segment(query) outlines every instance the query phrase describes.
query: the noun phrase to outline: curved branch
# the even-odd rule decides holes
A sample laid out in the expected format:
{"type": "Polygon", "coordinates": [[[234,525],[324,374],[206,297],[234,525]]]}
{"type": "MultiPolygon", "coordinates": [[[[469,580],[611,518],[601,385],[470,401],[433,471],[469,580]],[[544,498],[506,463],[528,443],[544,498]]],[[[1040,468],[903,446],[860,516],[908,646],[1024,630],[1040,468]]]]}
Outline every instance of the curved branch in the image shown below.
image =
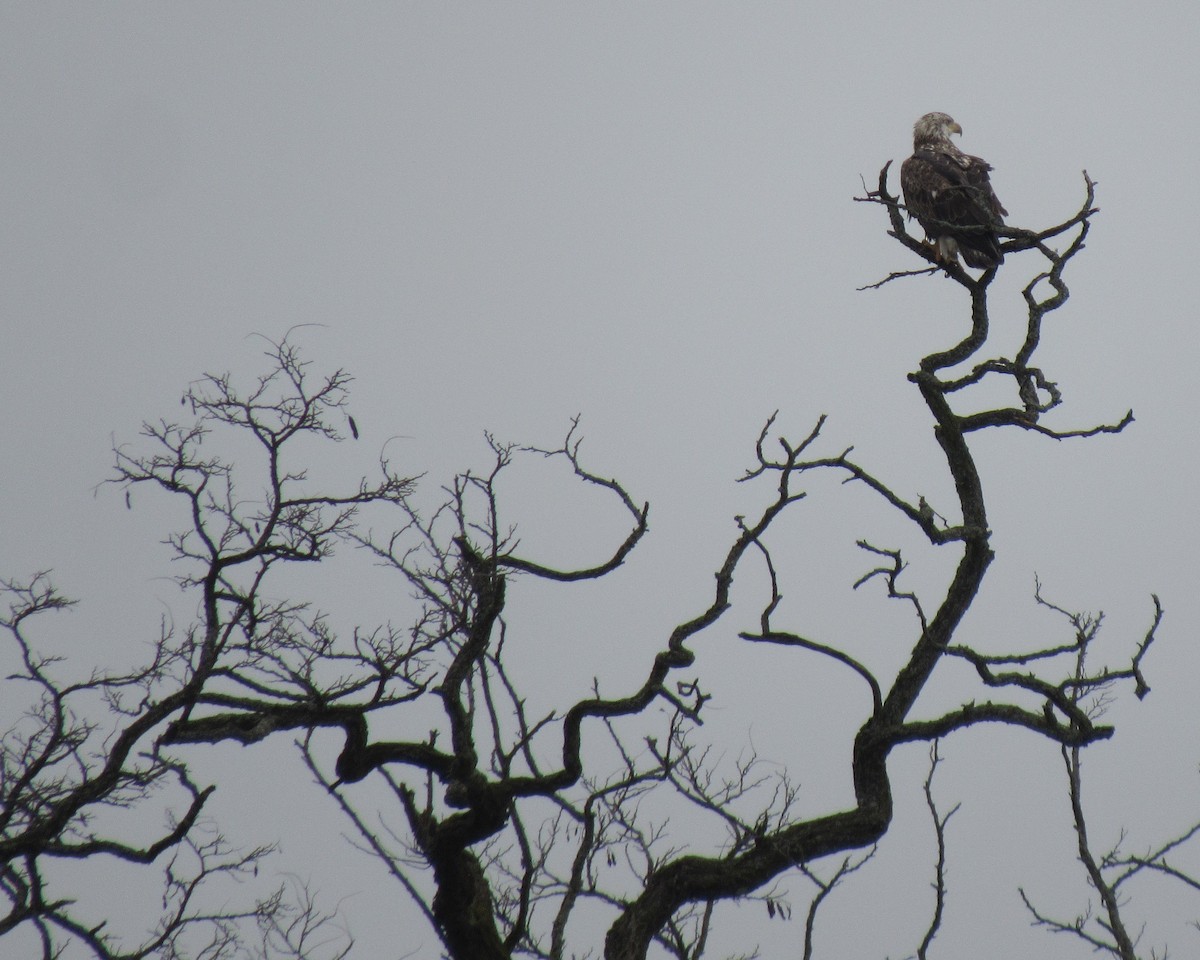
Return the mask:
{"type": "Polygon", "coordinates": [[[971,703],[933,719],[920,721],[909,721],[894,728],[892,732],[895,743],[926,742],[946,737],[953,732],[984,723],[998,723],[1021,727],[1043,735],[1060,744],[1082,745],[1109,738],[1114,734],[1114,727],[1095,725],[1089,722],[1085,725],[1064,725],[1050,712],[1035,713],[1011,704],[987,702],[979,704],[971,703]]]}
{"type": "Polygon", "coordinates": [[[873,714],[878,712],[882,705],[882,693],[878,682],[866,667],[840,649],[806,639],[795,634],[781,631],[773,631],[757,634],[744,632],[738,634],[739,638],[752,642],[762,642],[803,648],[821,654],[845,665],[855,672],[867,683],[871,693],[873,714]]]}
{"type": "Polygon", "coordinates": [[[562,447],[556,450],[545,450],[534,447],[523,447],[526,451],[540,454],[547,458],[562,456],[568,460],[576,477],[613,492],[634,519],[634,525],[630,533],[609,560],[597,566],[576,570],[562,571],[506,553],[497,557],[497,563],[504,567],[532,574],[545,579],[568,582],[599,578],[619,567],[646,533],[649,503],[638,506],[618,481],[598,476],[584,469],[580,463],[578,453],[583,438],[574,438],[580,419],[576,415],[562,447]]]}

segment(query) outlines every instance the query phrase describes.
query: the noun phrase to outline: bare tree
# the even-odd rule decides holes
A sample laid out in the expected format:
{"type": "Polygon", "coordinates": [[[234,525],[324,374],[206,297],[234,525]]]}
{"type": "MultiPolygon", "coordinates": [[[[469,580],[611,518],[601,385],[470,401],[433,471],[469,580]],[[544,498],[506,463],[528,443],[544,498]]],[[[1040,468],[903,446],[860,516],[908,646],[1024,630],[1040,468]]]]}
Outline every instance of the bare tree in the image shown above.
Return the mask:
{"type": "MultiPolygon", "coordinates": [[[[1148,954],[1139,951],[1142,930],[1133,928],[1130,890],[1136,880],[1153,875],[1166,878],[1200,893],[1200,878],[1174,859],[1200,831],[1200,823],[1195,823],[1167,841],[1157,843],[1138,855],[1122,849],[1126,842],[1124,835],[1107,851],[1100,854],[1090,836],[1083,800],[1083,754],[1079,747],[1063,745],[1062,752],[1071,814],[1076,836],[1078,859],[1099,901],[1099,910],[1089,901],[1084,911],[1069,920],[1053,918],[1037,907],[1023,888],[1019,893],[1035,924],[1053,932],[1067,934],[1085,943],[1095,951],[1124,960],[1165,960],[1168,951],[1151,947],[1148,954]]],[[[1037,602],[1063,616],[1070,623],[1076,638],[1076,672],[1083,676],[1086,657],[1102,626],[1104,616],[1070,612],[1044,599],[1039,592],[1037,602]]],[[[1110,703],[1102,691],[1082,702],[1091,715],[1100,716],[1110,703]]],[[[1155,596],[1155,612],[1147,643],[1161,621],[1164,610],[1155,596]]]]}
{"type": "MultiPolygon", "coordinates": [[[[1059,744],[1077,773],[1081,748],[1113,734],[1089,704],[1124,680],[1141,696],[1148,690],[1141,666],[1159,618],[1121,664],[1085,665],[1081,637],[997,653],[960,639],[960,624],[982,588],[992,557],[990,521],[970,440],[980,430],[1016,428],[1057,440],[1120,432],[1133,421],[1065,429],[1043,422],[1062,402],[1061,390],[1033,361],[1046,319],[1068,299],[1063,273],[1083,245],[1093,214],[1094,183],[1084,174],[1085,202],[1074,216],[1044,231],[1004,230],[1003,251],[1037,258],[1038,270],[1022,291],[1027,317],[1024,342],[1012,360],[996,353],[990,339],[989,295],[996,268],[977,276],[943,263],[906,231],[901,203],[887,191],[887,166],[864,201],[884,207],[894,238],[932,266],[890,274],[873,288],[913,275],[942,275],[962,288],[970,324],[962,340],[920,359],[910,378],[928,409],[955,493],[953,505],[904,496],[845,450],[825,450],[824,416],[798,441],[774,434],[774,416],[764,426],[743,480],[759,499],[717,561],[712,593],[663,637],[655,654],[629,664],[620,688],[594,683],[589,694],[533,714],[528,683],[509,655],[508,606],[528,582],[558,584],[603,578],[628,561],[648,531],[648,505],[584,462],[576,423],[560,446],[546,449],[490,441],[489,467],[452,478],[442,503],[430,511],[384,459],[377,479],[338,496],[315,491],[292,453],[300,436],[334,443],[358,429],[345,410],[346,374],[313,379],[289,341],[271,345],[267,375],[242,391],[227,377],[206,377],[183,397],[192,422],[147,425],[148,452],[117,450],[117,483],[153,487],[184,503],[189,523],[169,540],[201,615],[183,635],[163,634],[153,666],[131,676],[96,680],[126,723],[93,773],[82,758],[81,740],[60,701],[77,693],[47,680],[20,628],[30,615],[62,604],[40,581],[20,589],[9,627],[25,657],[25,677],[43,690],[42,731],[14,740],[4,786],[11,816],[26,825],[9,844],[5,884],[13,904],[10,923],[56,924],[30,865],[37,857],[60,856],[88,801],[137,802],[152,782],[172,779],[188,798],[185,811],[152,847],[122,853],[148,862],[188,841],[208,791],[190,781],[184,760],[197,745],[233,740],[247,745],[290,730],[307,765],[455,959],[566,958],[601,949],[608,960],[642,960],[654,946],[682,960],[704,956],[722,904],[756,899],[769,919],[793,916],[787,877],[813,883],[800,954],[812,957],[817,911],[837,885],[865,865],[894,817],[888,759],[898,746],[936,742],[979,724],[1004,724],[1059,744]],[[762,566],[766,599],[743,643],[781,647],[844,669],[863,687],[865,707],[847,761],[854,803],[813,816],[801,811],[794,782],[746,749],[731,770],[716,763],[697,726],[712,695],[694,672],[696,635],[719,626],[749,556],[762,566]],[[852,655],[845,637],[815,638],[783,620],[778,520],[808,496],[801,483],[825,474],[864,486],[938,550],[954,551],[954,570],[932,602],[906,586],[900,549],[860,540],[867,568],[855,587],[878,586],[910,612],[909,652],[897,670],[882,675],[852,655]],[[615,502],[626,523],[588,565],[565,569],[526,554],[505,513],[500,480],[519,457],[565,462],[578,482],[615,502]],[[356,544],[405,584],[418,610],[406,626],[367,626],[341,637],[318,611],[274,588],[281,567],[327,561],[336,544],[356,544]],[[978,681],[952,710],[934,708],[922,694],[947,662],[967,664],[978,681]],[[251,438],[260,456],[253,464],[209,452],[220,431],[251,438]],[[1011,401],[999,406],[971,407],[984,383],[1003,385],[1011,401]],[[52,757],[85,774],[70,784],[39,759],[53,740],[52,757]],[[608,927],[601,946],[592,925],[599,916],[608,927]]],[[[299,922],[252,906],[264,925],[263,951],[312,949],[312,902],[302,898],[299,922]]],[[[916,953],[927,956],[945,910],[945,825],[931,791],[935,752],[925,791],[938,846],[930,925],[916,953]]],[[[75,856],[117,851],[89,834],[74,844],[75,856]]],[[[170,930],[203,919],[183,908],[167,920],[170,930]]]]}
{"type": "Polygon", "coordinates": [[[254,876],[270,847],[235,850],[201,816],[214,787],[196,784],[185,763],[162,748],[160,741],[168,721],[186,720],[202,695],[207,701],[227,676],[279,685],[286,653],[316,669],[318,648],[280,650],[262,656],[250,642],[259,621],[271,624],[302,616],[302,604],[263,605],[257,590],[269,570],[284,562],[320,560],[344,532],[357,504],[396,496],[408,482],[391,476],[375,488],[362,487],[345,497],[291,495],[303,475],[284,466],[284,448],[304,434],[335,435],[322,419],[343,405],[346,377],[340,372],[311,388],[302,365],[286,346],[272,351],[273,369],[246,397],[233,397],[226,379],[208,378],[183,397],[198,420],[188,428],[161,422],[144,426],[156,450],[145,459],[117,450],[118,481],[128,487],[149,482],[186,501],[194,529],[170,538],[176,554],[194,565],[180,582],[201,597],[202,619],[181,634],[165,624],[148,661],[122,674],[97,670],[72,678],[78,666],[38,652],[34,627],[45,615],[71,607],[45,574],[0,584],[9,609],[2,621],[18,665],[6,678],[4,702],[10,724],[0,741],[0,890],[7,908],[0,918],[0,937],[27,928],[35,931],[44,957],[57,957],[73,941],[100,958],[180,957],[225,958],[244,948],[247,934],[275,956],[311,956],[312,930],[329,931],[333,918],[320,912],[311,897],[285,898],[281,889],[233,909],[205,894],[222,879],[254,876]],[[162,913],[156,926],[142,939],[112,929],[107,919],[77,902],[67,863],[102,858],[129,864],[158,864],[162,871],[162,913]],[[257,504],[238,499],[231,465],[204,452],[210,430],[218,424],[247,430],[262,448],[267,494],[257,504]],[[151,815],[161,817],[164,825],[152,840],[121,838],[145,836],[139,822],[151,815]],[[306,930],[308,947],[289,952],[288,938],[306,930]],[[138,810],[138,822],[113,812],[138,810]]]}
{"type": "Polygon", "coordinates": [[[41,616],[71,606],[41,573],[26,582],[3,582],[9,610],[1,622],[15,648],[20,665],[5,678],[5,707],[20,705],[21,713],[0,739],[0,889],[5,901],[0,937],[28,927],[36,932],[43,957],[56,957],[72,940],[84,944],[99,958],[144,957],[171,951],[186,956],[185,943],[202,942],[201,956],[232,956],[237,919],[270,914],[278,904],[265,901],[249,905],[245,912],[208,913],[197,905],[200,889],[222,874],[249,874],[268,850],[232,851],[219,834],[206,836],[195,827],[211,788],[195,784],[184,766],[159,752],[152,739],[157,727],[185,701],[178,686],[164,693],[180,660],[167,635],[160,640],[151,663],[125,674],[93,673],[73,681],[55,658],[37,654],[32,637],[41,616]],[[145,865],[166,857],[162,894],[163,912],[157,930],[131,947],[102,920],[84,919],[70,891],[68,863],[96,857],[145,865]],[[107,829],[110,809],[149,806],[152,796],[165,792],[176,795],[157,836],[151,841],[126,840],[107,829]],[[97,703],[106,707],[107,724],[95,721],[97,703]]]}

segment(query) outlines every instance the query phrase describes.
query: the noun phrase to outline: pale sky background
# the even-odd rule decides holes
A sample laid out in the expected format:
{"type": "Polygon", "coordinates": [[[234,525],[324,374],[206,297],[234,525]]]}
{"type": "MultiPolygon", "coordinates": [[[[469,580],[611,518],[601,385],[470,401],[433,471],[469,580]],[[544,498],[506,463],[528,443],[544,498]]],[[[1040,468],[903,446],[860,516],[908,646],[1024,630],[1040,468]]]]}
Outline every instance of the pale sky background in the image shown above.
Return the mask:
{"type": "MultiPolygon", "coordinates": [[[[511,607],[534,703],[572,683],[621,682],[623,664],[647,662],[670,628],[705,605],[737,515],[761,508],[771,491],[735,485],[768,414],[796,439],[826,412],[825,452],[845,449],[904,496],[947,506],[952,490],[908,370],[967,329],[961,291],[941,278],[918,278],[860,294],[855,288],[918,263],[888,236],[882,210],[852,201],[886,162],[910,153],[912,121],[933,109],[963,124],[962,148],[988,158],[1011,223],[1035,229],[1066,219],[1081,205],[1084,167],[1099,183],[1094,232],[1068,274],[1072,300],[1045,323],[1040,362],[1067,400],[1049,422],[1064,429],[1137,415],[1124,435],[1064,444],[1010,430],[975,437],[999,555],[966,630],[983,645],[1066,637],[1031,601],[1035,572],[1058,604],[1108,613],[1105,648],[1118,660],[1143,634],[1156,590],[1168,616],[1146,670],[1154,693],[1141,705],[1123,690],[1115,740],[1094,749],[1088,770],[1096,839],[1113,840],[1122,824],[1139,850],[1200,818],[1195,489],[1197,442],[1195,255],[1199,6],[1190,2],[962,3],[0,4],[3,306],[0,577],[53,567],[60,589],[83,602],[46,637],[86,664],[117,659],[154,638],[163,612],[189,617],[158,543],[179,520],[162,501],[105,488],[113,443],[134,440],[142,419],[179,416],[183,388],[203,372],[260,370],[261,340],[310,323],[295,336],[318,369],[348,368],[362,439],[313,469],[346,485],[372,470],[385,441],[394,467],[427,476],[429,496],[458,469],[486,467],[485,428],[503,439],[554,446],[581,412],[587,464],[652,503],[650,540],[609,583],[548,591],[522,582],[511,607]]],[[[1056,750],[1026,734],[995,730],[959,735],[947,744],[940,797],[965,804],[950,828],[951,904],[935,958],[1087,957],[1084,947],[1028,928],[1015,886],[1069,918],[1089,893],[1073,856],[1056,750]]],[[[695,645],[716,700],[702,734],[733,758],[749,744],[805,785],[813,813],[845,802],[849,736],[863,708],[855,685],[807,659],[741,647],[734,634],[755,618],[765,584],[753,564],[739,578],[739,608],[695,645]]],[[[402,892],[339,838],[347,826],[314,791],[294,755],[275,747],[224,749],[198,767],[221,782],[214,810],[233,839],[282,841],[278,869],[297,872],[342,906],[363,957],[437,956],[433,932],[402,919],[402,892]]],[[[819,482],[776,536],[793,628],[827,641],[906,651],[913,639],[903,612],[849,586],[867,567],[853,540],[906,547],[915,586],[932,591],[948,566],[862,491],[819,482]]],[[[897,821],[874,866],[830,899],[817,944],[821,957],[903,957],[914,951],[928,917],[932,854],[919,791],[924,749],[896,752],[897,821]]],[[[532,464],[515,473],[509,509],[529,553],[562,564],[603,557],[625,533],[609,504],[532,464]]],[[[407,590],[345,555],[306,588],[340,626],[404,616],[407,590]]],[[[1166,885],[1144,885],[1130,908],[1177,957],[1200,953],[1199,904],[1166,885]]],[[[795,880],[793,924],[730,919],[717,938],[722,948],[796,957],[808,887],[795,880]]],[[[1010,259],[994,289],[995,351],[1011,357],[1021,340],[1019,288],[1039,266],[1029,254],[1010,259]]]]}

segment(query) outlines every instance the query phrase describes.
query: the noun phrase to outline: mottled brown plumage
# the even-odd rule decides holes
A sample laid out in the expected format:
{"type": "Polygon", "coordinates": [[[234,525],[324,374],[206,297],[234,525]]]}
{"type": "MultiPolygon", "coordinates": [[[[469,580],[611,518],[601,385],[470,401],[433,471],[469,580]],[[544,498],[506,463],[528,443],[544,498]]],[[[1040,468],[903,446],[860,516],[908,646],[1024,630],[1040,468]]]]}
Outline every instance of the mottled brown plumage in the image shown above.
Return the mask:
{"type": "Polygon", "coordinates": [[[986,269],[999,265],[1003,258],[995,228],[1003,225],[1003,216],[1007,214],[991,186],[989,175],[992,167],[980,158],[963,153],[950,141],[950,134],[963,132],[958,123],[944,113],[929,113],[919,119],[914,126],[914,153],[901,166],[901,184],[909,214],[920,222],[930,243],[934,245],[938,259],[947,263],[957,262],[959,253],[969,267],[986,269]]]}

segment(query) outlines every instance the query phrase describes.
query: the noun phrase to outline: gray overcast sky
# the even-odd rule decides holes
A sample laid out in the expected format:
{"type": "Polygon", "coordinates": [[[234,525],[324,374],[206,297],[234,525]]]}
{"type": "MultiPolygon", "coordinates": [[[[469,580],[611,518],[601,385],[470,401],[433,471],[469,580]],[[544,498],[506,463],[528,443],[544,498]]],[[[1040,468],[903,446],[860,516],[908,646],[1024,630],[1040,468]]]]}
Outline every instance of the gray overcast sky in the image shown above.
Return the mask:
{"type": "MultiPolygon", "coordinates": [[[[5,4],[0,7],[3,308],[0,576],[53,566],[61,589],[86,601],[72,617],[88,657],[155,631],[164,604],[178,604],[157,546],[172,516],[147,498],[128,513],[114,490],[93,491],[109,470],[111,443],[133,439],[141,419],[176,415],[183,386],[206,370],[256,370],[260,346],[249,334],[279,338],[290,326],[319,367],[346,366],[357,378],[352,408],[364,432],[336,476],[369,472],[386,438],[393,463],[438,482],[485,457],[480,434],[551,445],[582,412],[589,462],[653,503],[652,542],[613,594],[572,600],[598,612],[588,651],[653,649],[668,625],[695,612],[739,514],[765,496],[734,485],[770,412],[796,437],[826,412],[829,451],[847,447],[906,496],[950,497],[923,409],[904,373],[965,328],[961,300],[948,282],[927,277],[860,294],[855,288],[915,262],[887,236],[881,210],[851,201],[886,161],[908,155],[913,121],[929,109],[949,112],[964,126],[963,149],[987,157],[1013,224],[1039,228],[1068,217],[1082,201],[1082,168],[1099,181],[1099,214],[1086,251],[1068,273],[1073,299],[1046,326],[1041,362],[1066,393],[1057,426],[1116,420],[1131,406],[1139,420],[1124,436],[1068,445],[1014,433],[978,439],[1000,555],[972,627],[984,635],[1047,627],[1029,608],[1034,572],[1063,605],[1108,611],[1114,650],[1144,630],[1153,589],[1169,610],[1146,704],[1115,711],[1127,728],[1094,761],[1105,831],[1128,822],[1146,843],[1196,817],[1195,630],[1200,611],[1189,547],[1196,543],[1196,306],[1184,293],[1195,267],[1199,7],[1192,2],[960,3],[350,4],[5,4]]],[[[1086,893],[1056,809],[1054,866],[1009,838],[1060,796],[1051,749],[987,734],[948,754],[945,792],[965,800],[943,956],[1073,956],[1068,945],[1025,930],[1013,889],[1055,870],[1064,914],[1080,907],[1086,893]],[[983,744],[1022,767],[980,771],[983,744]]],[[[891,612],[851,594],[854,537],[901,530],[860,495],[827,485],[795,525],[796,548],[805,629],[900,629],[891,612]],[[828,589],[813,557],[836,537],[828,589]]],[[[807,783],[845,767],[842,747],[728,706],[752,688],[761,702],[806,702],[800,674],[763,678],[729,668],[710,735],[744,736],[807,783]]],[[[528,489],[511,491],[525,542],[553,558],[606,550],[613,531],[598,513],[580,535],[564,533],[554,488],[530,471],[528,489]]],[[[850,956],[898,955],[916,945],[920,920],[860,930],[850,896],[831,904],[826,948],[850,956]]],[[[905,874],[920,897],[930,860],[914,809],[912,849],[898,836],[872,893],[905,874]]],[[[996,338],[1019,343],[1020,288],[1034,264],[1014,257],[997,287],[996,338]]],[[[371,891],[346,906],[367,957],[396,932],[370,918],[371,891]]],[[[1180,956],[1198,948],[1178,903],[1169,933],[1180,956]]],[[[731,625],[703,645],[710,664],[734,654],[731,625]]],[[[553,633],[560,608],[525,613],[533,636],[553,633]]],[[[284,839],[286,863],[304,873],[307,846],[284,839]]],[[[764,955],[778,957],[791,933],[772,928],[764,955]]],[[[536,656],[571,664],[578,651],[558,648],[536,656]]]]}

